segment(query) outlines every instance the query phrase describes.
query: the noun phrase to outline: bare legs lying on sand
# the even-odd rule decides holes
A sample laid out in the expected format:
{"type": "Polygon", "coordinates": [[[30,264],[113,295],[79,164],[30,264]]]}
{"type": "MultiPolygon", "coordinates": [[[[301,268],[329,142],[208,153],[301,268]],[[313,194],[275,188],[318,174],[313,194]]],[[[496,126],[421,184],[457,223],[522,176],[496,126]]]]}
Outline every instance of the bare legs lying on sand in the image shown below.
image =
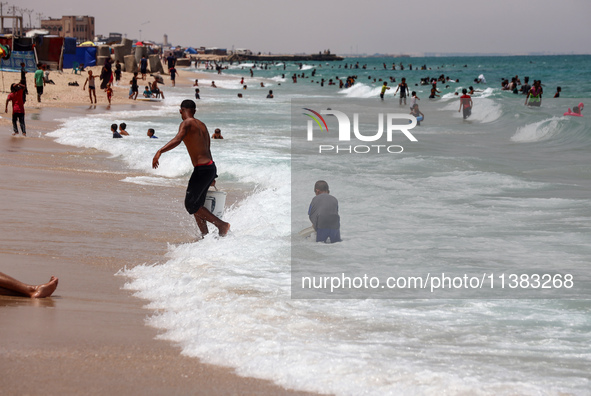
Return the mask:
{"type": "Polygon", "coordinates": [[[211,223],[218,228],[219,234],[221,237],[226,236],[230,228],[230,224],[221,220],[204,207],[201,207],[194,215],[202,235],[206,235],[208,232],[206,221],[211,223]]]}
{"type": "Polygon", "coordinates": [[[39,285],[27,285],[1,272],[0,273],[0,295],[20,296],[34,298],[43,298],[48,297],[56,290],[58,283],[58,278],[52,276],[49,282],[39,285]]]}

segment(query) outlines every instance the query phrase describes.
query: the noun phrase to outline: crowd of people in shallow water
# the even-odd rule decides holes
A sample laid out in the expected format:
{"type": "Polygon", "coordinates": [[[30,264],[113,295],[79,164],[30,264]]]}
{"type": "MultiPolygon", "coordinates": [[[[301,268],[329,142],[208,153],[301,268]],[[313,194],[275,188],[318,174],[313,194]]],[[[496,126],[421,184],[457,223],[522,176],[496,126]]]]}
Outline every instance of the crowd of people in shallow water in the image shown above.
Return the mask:
{"type": "MultiPolygon", "coordinates": [[[[448,89],[453,89],[454,96],[459,96],[461,104],[460,109],[464,109],[464,120],[470,116],[473,103],[470,96],[477,92],[482,92],[482,90],[475,89],[472,85],[467,88],[463,88],[461,97],[459,90],[453,88],[450,84],[460,83],[459,79],[441,74],[437,77],[421,76],[414,86],[430,86],[429,99],[436,99],[440,97],[442,92],[437,85],[441,85],[448,89]]],[[[524,77],[523,84],[518,75],[509,79],[505,78],[501,79],[501,91],[510,91],[514,94],[520,94],[525,95],[525,105],[534,107],[541,106],[544,91],[541,80],[533,80],[531,86],[529,77],[524,77]]],[[[318,68],[323,68],[321,63],[307,73],[304,69],[304,64],[299,62],[298,66],[300,71],[291,75],[292,84],[308,80],[321,86],[336,86],[340,89],[345,89],[354,86],[359,80],[359,75],[353,74],[342,77],[337,75],[333,78],[315,78],[318,68]]],[[[383,83],[379,96],[383,100],[389,87],[387,83],[394,84],[398,83],[394,75],[386,78],[378,78],[370,76],[367,77],[370,83],[383,83]]],[[[405,78],[401,78],[394,95],[400,92],[399,103],[406,105],[406,98],[411,93],[405,78]]],[[[285,63],[268,62],[259,64],[255,62],[252,66],[248,66],[252,78],[256,69],[267,70],[273,66],[286,69],[285,63]]],[[[354,70],[359,69],[368,71],[368,64],[352,63],[336,64],[330,65],[330,69],[354,70]]],[[[411,114],[417,114],[424,120],[424,115],[418,108],[416,90],[412,94],[411,114]]],[[[401,62],[397,64],[393,62],[390,68],[385,62],[382,66],[384,70],[405,70],[405,65],[401,62]]],[[[473,80],[475,85],[487,84],[485,77],[481,74],[473,80]]],[[[433,69],[424,64],[414,70],[425,71],[432,71],[433,69]]],[[[558,98],[562,92],[562,88],[558,86],[553,97],[558,98]]],[[[216,69],[220,72],[229,67],[216,64],[216,69]]],[[[407,70],[413,70],[412,64],[407,64],[407,70]]],[[[283,74],[281,78],[285,79],[287,75],[283,74]]],[[[572,107],[578,110],[580,106],[572,107]]],[[[377,66],[372,68],[377,71],[377,66]]],[[[465,69],[469,65],[463,65],[465,69]]]]}
{"type": "MultiPolygon", "coordinates": [[[[114,138],[123,138],[123,136],[131,136],[127,131],[127,123],[121,123],[118,125],[114,123],[110,126],[113,139],[114,138]]],[[[210,139],[224,139],[220,129],[216,128],[210,139]]],[[[155,134],[155,129],[149,128],[146,134],[149,139],[159,139],[155,134]]]]}
{"type": "MultiPolygon", "coordinates": [[[[458,96],[460,100],[460,108],[457,112],[463,112],[463,119],[469,118],[472,112],[473,103],[471,95],[483,91],[474,88],[471,84],[468,88],[462,88],[461,93],[450,84],[460,83],[459,79],[441,74],[436,77],[427,76],[420,77],[413,86],[430,86],[428,99],[436,99],[440,97],[442,92],[438,86],[443,86],[447,89],[453,89],[454,96],[458,96]]],[[[399,94],[399,106],[406,106],[408,97],[410,100],[410,113],[417,118],[417,126],[425,120],[425,116],[421,111],[418,104],[419,98],[416,91],[411,91],[407,82],[406,77],[402,77],[399,83],[394,76],[387,77],[387,82],[382,78],[368,77],[369,83],[382,83],[379,96],[383,100],[391,87],[387,84],[392,84],[397,87],[393,92],[394,97],[399,94]]],[[[524,77],[523,83],[517,74],[509,79],[504,77],[501,81],[501,90],[519,94],[525,95],[525,106],[540,106],[544,92],[541,80],[534,80],[531,86],[529,77],[524,77]]],[[[298,67],[300,71],[292,74],[291,79],[293,84],[309,81],[322,87],[327,86],[336,86],[340,89],[350,88],[358,82],[359,76],[354,73],[343,77],[337,76],[333,78],[316,78],[317,70],[323,67],[321,63],[312,69],[304,70],[304,64],[299,62],[298,67]]],[[[248,68],[249,74],[253,78],[255,70],[268,70],[273,67],[286,70],[285,63],[271,62],[259,63],[255,62],[253,65],[243,66],[248,68]]],[[[163,93],[157,88],[157,80],[146,86],[143,95],[146,99],[160,96],[164,98],[163,93]]],[[[329,66],[331,69],[354,70],[358,69],[367,70],[368,65],[357,62],[329,66]]],[[[231,62],[226,65],[216,62],[205,62],[203,66],[208,70],[216,70],[219,75],[234,62],[231,62]]],[[[117,129],[117,124],[112,125],[113,138],[120,138],[126,135],[125,127],[117,129]]],[[[573,110],[569,109],[565,115],[575,115],[582,116],[581,112],[583,104],[579,106],[573,106],[573,110]]],[[[481,75],[474,79],[474,85],[481,86],[487,84],[485,77],[481,75]]],[[[405,70],[405,65],[401,63],[392,63],[391,70],[405,70]]],[[[245,81],[245,77],[241,77],[240,84],[243,90],[247,90],[248,86],[245,81]]],[[[425,71],[432,71],[432,68],[422,65],[414,70],[425,71]]],[[[212,139],[224,139],[217,128],[212,139]]],[[[554,98],[560,97],[562,87],[557,87],[554,98]]],[[[195,99],[201,99],[199,88],[195,88],[195,99]]],[[[149,138],[157,138],[152,129],[148,131],[149,138]]],[[[273,99],[274,95],[273,91],[269,90],[266,98],[273,99]]],[[[199,87],[199,80],[195,78],[194,87],[199,87]]],[[[217,88],[215,81],[211,81],[211,88],[217,88]]],[[[413,70],[412,64],[407,64],[407,70],[413,70]]],[[[388,66],[384,62],[383,68],[388,71],[388,66]]],[[[239,98],[243,97],[243,93],[237,93],[239,98]]],[[[260,82],[261,87],[265,87],[264,82],[260,82]]],[[[137,85],[137,72],[134,76],[137,85]]],[[[281,78],[286,79],[284,72],[281,78]]],[[[199,61],[195,66],[201,66],[199,61]]],[[[168,66],[174,68],[174,63],[168,66]]]]}
{"type": "MultiPolygon", "coordinates": [[[[369,70],[368,64],[351,63],[318,64],[311,69],[302,63],[296,63],[299,70],[290,76],[292,83],[296,84],[309,81],[323,87],[337,87],[341,89],[351,88],[361,80],[354,70],[369,70]],[[330,69],[341,69],[340,73],[331,78],[324,73],[324,77],[316,77],[318,69],[330,69]]],[[[413,86],[429,87],[429,99],[441,98],[442,87],[454,95],[460,97],[465,118],[469,117],[470,112],[465,112],[473,105],[466,97],[482,91],[470,86],[460,95],[460,89],[452,85],[460,83],[460,79],[440,74],[436,77],[428,76],[419,76],[413,86]]],[[[526,76],[521,80],[517,74],[513,77],[501,79],[500,87],[502,91],[509,91],[516,95],[520,94],[525,96],[525,106],[537,107],[541,105],[544,92],[544,86],[541,80],[533,80],[530,86],[530,78],[526,76]]],[[[414,114],[419,114],[424,120],[424,116],[418,108],[416,91],[411,92],[406,77],[402,77],[399,82],[395,76],[375,77],[367,75],[368,84],[381,84],[379,96],[383,101],[390,89],[389,83],[397,88],[393,92],[394,98],[399,92],[399,105],[406,105],[406,97],[412,97],[410,111],[414,114]]],[[[90,102],[96,104],[96,79],[101,81],[101,89],[105,90],[110,105],[113,92],[112,84],[121,80],[121,63],[116,61],[113,74],[110,59],[106,62],[99,75],[93,75],[90,69],[82,90],[86,90],[87,86],[90,102]]],[[[147,81],[141,96],[139,94],[139,80],[146,80],[146,60],[144,56],[139,64],[140,73],[134,72],[130,83],[129,98],[133,99],[156,100],[165,98],[164,93],[159,86],[163,81],[159,75],[153,75],[153,81],[147,81]]],[[[24,64],[21,64],[21,83],[11,85],[11,94],[5,103],[13,102],[13,123],[14,135],[18,134],[16,123],[20,122],[23,135],[25,135],[24,112],[21,102],[25,103],[27,90],[24,78],[24,64]]],[[[286,71],[286,63],[270,61],[249,63],[242,66],[243,71],[246,67],[252,79],[256,70],[268,70],[272,68],[286,71]]],[[[49,78],[49,73],[41,65],[35,74],[38,93],[37,98],[40,102],[43,85],[54,83],[49,78]]],[[[405,70],[426,71],[434,71],[433,68],[422,65],[413,69],[413,65],[393,62],[390,67],[386,63],[382,64],[383,70],[401,71],[405,70]]],[[[206,62],[196,62],[195,67],[203,67],[207,70],[215,70],[219,75],[235,63],[206,62]]],[[[174,86],[178,73],[175,68],[176,59],[173,55],[162,59],[167,64],[172,85],[174,86]]],[[[583,106],[577,105],[564,114],[582,116],[581,111],[583,106]]],[[[474,85],[478,86],[487,85],[485,77],[481,75],[474,79],[474,85]]],[[[201,94],[197,78],[195,84],[195,99],[201,99],[201,94]]],[[[558,86],[552,98],[559,98],[562,92],[562,87],[558,86]]],[[[244,92],[248,87],[243,76],[239,82],[244,92]]],[[[275,96],[273,90],[269,90],[266,98],[272,100],[275,96]]],[[[85,72],[82,65],[78,67],[77,72],[85,72]]],[[[211,88],[217,88],[215,81],[211,81],[211,88]]],[[[243,93],[237,93],[238,98],[244,97],[243,93]]],[[[286,74],[282,72],[281,77],[286,80],[286,74]]],[[[262,88],[265,83],[259,82],[262,88]]],[[[113,131],[124,136],[121,132],[113,131]]],[[[434,70],[440,70],[439,66],[434,70]]],[[[378,67],[372,69],[377,71],[378,67]]]]}

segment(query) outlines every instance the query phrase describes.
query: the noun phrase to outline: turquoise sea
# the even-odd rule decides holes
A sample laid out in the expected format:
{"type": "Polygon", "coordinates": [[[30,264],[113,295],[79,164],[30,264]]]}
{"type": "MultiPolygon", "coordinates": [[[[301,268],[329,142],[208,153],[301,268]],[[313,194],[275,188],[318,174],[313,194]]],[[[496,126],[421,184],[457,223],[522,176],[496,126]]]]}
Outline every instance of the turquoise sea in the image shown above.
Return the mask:
{"type": "MultiPolygon", "coordinates": [[[[581,102],[591,105],[591,56],[512,57],[348,58],[339,62],[283,63],[264,66],[247,63],[230,65],[220,78],[214,70],[190,67],[198,79],[201,98],[197,103],[197,116],[211,129],[220,128],[226,139],[212,142],[212,152],[218,167],[218,185],[222,190],[246,192],[245,200],[225,210],[224,219],[232,224],[232,235],[221,239],[210,233],[203,241],[170,246],[167,256],[122,272],[129,280],[126,287],[149,302],[149,325],[161,329],[160,337],[182,347],[183,354],[235,369],[241,375],[268,379],[290,388],[342,395],[591,395],[591,303],[589,299],[591,244],[591,111],[583,117],[565,117],[562,113],[581,102]],[[551,282],[551,290],[527,290],[526,295],[511,287],[491,297],[477,291],[415,298],[353,298],[345,292],[331,298],[292,298],[291,258],[302,252],[319,275],[330,261],[380,278],[396,274],[434,275],[444,273],[528,275],[573,275],[573,288],[551,282]],[[405,147],[401,154],[322,156],[299,150],[296,132],[302,103],[332,103],[332,109],[358,102],[383,112],[409,114],[389,90],[383,102],[378,98],[383,79],[395,87],[403,76],[418,94],[425,120],[413,130],[417,143],[398,134],[392,143],[405,147]],[[293,231],[309,226],[307,211],[316,179],[327,180],[340,205],[342,244],[318,244],[296,236],[293,231]],[[501,79],[517,76],[543,81],[544,94],[541,108],[524,107],[524,96],[501,90],[501,79]],[[460,101],[453,93],[471,85],[475,87],[473,115],[465,122],[458,111],[460,101]],[[439,84],[441,98],[429,101],[429,86],[420,86],[420,79],[443,75],[460,82],[439,84]],[[319,82],[356,75],[356,84],[347,89],[319,82]],[[563,87],[560,99],[552,98],[557,86],[563,87]],[[473,83],[482,74],[487,84],[473,83]],[[275,99],[265,99],[269,90],[274,90],[275,99]],[[247,90],[239,83],[244,76],[247,90]],[[292,74],[301,75],[293,84],[292,74]]],[[[52,134],[60,143],[103,150],[122,161],[130,172],[120,180],[144,186],[185,185],[193,169],[182,147],[163,155],[159,170],[150,169],[154,152],[176,134],[180,120],[178,110],[181,100],[194,97],[194,89],[166,86],[164,103],[141,111],[119,111],[67,120],[52,134]],[[114,142],[106,131],[111,123],[126,121],[131,136],[114,142]],[[158,140],[145,138],[145,130],[155,127],[158,140]]],[[[188,216],[173,223],[195,237],[198,230],[188,216]]],[[[375,120],[361,119],[361,130],[375,129],[375,120]]],[[[335,120],[327,116],[328,128],[335,128],[335,120]]]]}

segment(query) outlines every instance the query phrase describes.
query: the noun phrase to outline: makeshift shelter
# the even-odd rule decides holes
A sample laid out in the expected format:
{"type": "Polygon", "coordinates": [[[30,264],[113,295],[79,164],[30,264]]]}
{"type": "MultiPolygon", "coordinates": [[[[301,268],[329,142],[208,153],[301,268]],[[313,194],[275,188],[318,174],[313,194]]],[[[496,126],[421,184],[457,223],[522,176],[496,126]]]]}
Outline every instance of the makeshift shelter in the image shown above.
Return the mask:
{"type": "Polygon", "coordinates": [[[73,68],[75,63],[79,65],[79,64],[83,64],[86,66],[96,66],[96,62],[97,48],[88,46],[82,47],[76,47],[76,38],[65,38],[64,44],[63,63],[63,68],[66,69],[73,68]]]}
{"type": "MultiPolygon", "coordinates": [[[[20,63],[25,62],[25,70],[28,72],[36,72],[36,60],[34,52],[32,49],[32,42],[30,39],[23,43],[26,49],[27,43],[30,43],[30,49],[26,50],[14,50],[13,41],[13,37],[0,37],[0,42],[3,46],[10,47],[12,51],[9,60],[4,59],[0,60],[0,70],[5,71],[21,71],[20,63]]],[[[19,48],[23,48],[23,45],[19,45],[19,48]]]]}
{"type": "Polygon", "coordinates": [[[63,68],[73,68],[75,62],[78,64],[84,64],[85,67],[90,66],[96,66],[97,62],[96,63],[97,47],[77,47],[75,53],[76,54],[64,54],[63,68]]]}
{"type": "Polygon", "coordinates": [[[0,70],[5,71],[10,71],[15,72],[21,70],[20,62],[25,62],[25,71],[33,73],[37,70],[35,56],[33,51],[12,51],[11,56],[9,60],[0,60],[0,70]]]}
{"type": "Polygon", "coordinates": [[[32,51],[33,49],[34,39],[32,38],[20,37],[19,38],[15,38],[13,39],[12,50],[15,51],[32,51]]]}
{"type": "Polygon", "coordinates": [[[55,63],[59,64],[62,54],[62,50],[64,43],[64,38],[56,36],[44,36],[40,41],[39,39],[36,46],[37,58],[39,62],[44,63],[55,63]]]}

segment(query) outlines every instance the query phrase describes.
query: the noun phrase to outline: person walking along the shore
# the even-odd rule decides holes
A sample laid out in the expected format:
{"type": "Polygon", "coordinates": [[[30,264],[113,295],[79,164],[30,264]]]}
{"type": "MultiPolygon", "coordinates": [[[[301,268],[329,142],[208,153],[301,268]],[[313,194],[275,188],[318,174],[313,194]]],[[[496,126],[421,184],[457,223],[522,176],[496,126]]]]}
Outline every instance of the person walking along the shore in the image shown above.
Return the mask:
{"type": "Polygon", "coordinates": [[[208,233],[207,222],[214,224],[218,229],[220,236],[224,236],[230,231],[230,224],[221,220],[203,206],[209,186],[214,182],[217,175],[217,169],[212,157],[210,149],[210,137],[206,125],[194,117],[196,110],[196,103],[188,98],[181,103],[180,112],[182,119],[177,135],[159,150],[153,158],[153,168],[158,169],[161,154],[171,150],[178,146],[182,142],[184,142],[194,167],[186,192],[185,207],[189,214],[194,215],[198,226],[203,236],[208,233]]]}
{"type": "Polygon", "coordinates": [[[12,100],[12,113],[13,135],[14,136],[18,135],[17,119],[19,121],[21,129],[22,135],[26,136],[25,118],[24,101],[24,88],[23,84],[11,84],[11,92],[8,96],[6,100],[5,109],[5,113],[8,113],[8,103],[12,100]]]}
{"type": "Polygon", "coordinates": [[[93,95],[94,97],[94,101],[95,105],[97,102],[96,93],[95,80],[96,76],[94,76],[92,70],[88,70],[88,76],[84,83],[83,90],[86,90],[86,86],[88,82],[88,87],[90,102],[92,105],[93,101],[93,95]]]}
{"type": "Polygon", "coordinates": [[[41,102],[41,96],[43,93],[43,89],[45,85],[45,81],[43,77],[43,68],[41,63],[38,63],[36,72],[34,74],[35,81],[37,92],[37,96],[38,102],[41,102]]]}

